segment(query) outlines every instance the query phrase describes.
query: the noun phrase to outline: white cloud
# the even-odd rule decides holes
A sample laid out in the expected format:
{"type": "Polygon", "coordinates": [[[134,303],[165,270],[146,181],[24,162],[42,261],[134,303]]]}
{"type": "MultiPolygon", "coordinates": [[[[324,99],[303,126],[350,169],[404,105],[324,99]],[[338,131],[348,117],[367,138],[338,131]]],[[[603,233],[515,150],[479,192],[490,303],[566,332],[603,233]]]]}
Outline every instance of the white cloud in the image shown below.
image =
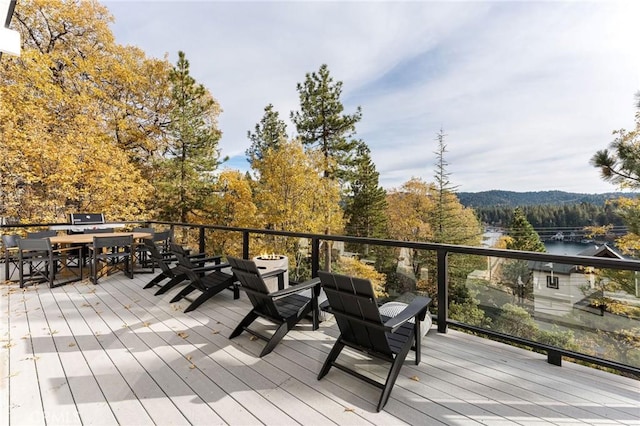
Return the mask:
{"type": "Polygon", "coordinates": [[[264,106],[271,102],[285,120],[299,104],[295,85],[326,62],[335,80],[344,81],[343,98],[347,113],[362,105],[364,118],[357,128],[359,136],[369,144],[384,187],[398,186],[415,175],[432,180],[436,133],[442,126],[447,134],[451,179],[463,191],[503,189],[520,191],[554,189],[581,192],[602,192],[616,189],[600,180],[597,170],[587,164],[591,155],[611,142],[611,130],[633,126],[633,94],[640,89],[640,55],[635,45],[640,38],[638,1],[622,2],[222,2],[103,2],[117,18],[113,27],[117,42],[139,46],[151,56],[161,57],[168,52],[173,63],[179,49],[186,52],[193,76],[210,89],[224,110],[219,123],[224,134],[220,145],[224,155],[242,156],[249,143],[245,134],[261,119],[264,106]]]}

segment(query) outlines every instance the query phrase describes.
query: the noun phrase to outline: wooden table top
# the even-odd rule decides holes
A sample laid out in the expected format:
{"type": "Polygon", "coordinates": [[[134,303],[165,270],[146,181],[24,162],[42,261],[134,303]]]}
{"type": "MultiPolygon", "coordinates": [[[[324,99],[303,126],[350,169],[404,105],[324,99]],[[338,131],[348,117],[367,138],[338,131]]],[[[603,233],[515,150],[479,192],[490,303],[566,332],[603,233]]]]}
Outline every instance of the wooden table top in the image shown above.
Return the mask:
{"type": "Polygon", "coordinates": [[[50,238],[51,244],[83,244],[92,243],[94,237],[114,237],[132,235],[133,239],[136,240],[147,238],[151,238],[152,234],[145,232],[116,232],[114,233],[94,233],[72,234],[58,235],[50,238]]]}

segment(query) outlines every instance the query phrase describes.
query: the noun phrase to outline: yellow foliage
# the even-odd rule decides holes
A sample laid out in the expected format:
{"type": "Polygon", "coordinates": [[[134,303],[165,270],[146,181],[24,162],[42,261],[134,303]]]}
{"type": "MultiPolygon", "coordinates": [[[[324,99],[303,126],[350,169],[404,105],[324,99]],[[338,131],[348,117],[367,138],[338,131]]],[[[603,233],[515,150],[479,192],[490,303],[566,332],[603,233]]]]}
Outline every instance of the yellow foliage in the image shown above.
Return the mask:
{"type": "Polygon", "coordinates": [[[356,277],[369,280],[372,284],[377,298],[386,298],[388,295],[385,289],[386,279],[386,274],[378,272],[373,266],[366,264],[355,258],[339,256],[335,272],[345,275],[356,277]]]}
{"type": "Polygon", "coordinates": [[[268,149],[260,160],[256,160],[254,166],[259,175],[255,193],[256,202],[263,225],[272,229],[313,233],[322,232],[327,228],[337,232],[341,231],[343,226],[342,213],[339,204],[339,188],[336,182],[322,178],[318,166],[319,157],[317,152],[306,153],[298,140],[284,141],[278,150],[268,149]]]}
{"type": "Polygon", "coordinates": [[[158,125],[149,123],[163,111],[165,62],[146,59],[139,49],[115,45],[109,25],[112,20],[106,8],[95,1],[74,2],[58,0],[26,0],[17,3],[13,24],[22,34],[23,49],[21,57],[4,57],[0,67],[0,148],[4,158],[0,168],[0,215],[26,222],[65,221],[68,213],[76,211],[104,212],[109,220],[141,219],[145,215],[147,201],[153,191],[139,168],[143,153],[152,153],[162,142],[158,125]]]}
{"type": "MultiPolygon", "coordinates": [[[[217,190],[211,203],[211,217],[205,217],[204,220],[210,223],[212,222],[222,226],[253,228],[257,227],[258,220],[256,216],[257,209],[254,203],[250,181],[240,171],[227,169],[221,172],[216,183],[217,190]]],[[[226,254],[238,256],[242,254],[242,235],[236,232],[215,231],[213,235],[212,252],[218,254],[226,254]]]]}
{"type": "Polygon", "coordinates": [[[418,241],[429,241],[433,236],[433,230],[430,223],[431,215],[434,207],[434,203],[432,197],[432,189],[428,184],[417,178],[413,178],[397,189],[393,189],[388,192],[387,201],[388,205],[389,229],[390,237],[396,239],[418,241]]]}

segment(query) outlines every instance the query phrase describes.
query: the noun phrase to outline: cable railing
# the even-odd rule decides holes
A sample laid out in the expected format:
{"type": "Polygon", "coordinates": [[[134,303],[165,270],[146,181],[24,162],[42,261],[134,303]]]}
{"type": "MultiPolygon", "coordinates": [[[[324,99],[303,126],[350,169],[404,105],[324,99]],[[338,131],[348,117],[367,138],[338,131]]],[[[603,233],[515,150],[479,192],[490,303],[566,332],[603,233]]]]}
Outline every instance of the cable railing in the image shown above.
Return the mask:
{"type": "MultiPolygon", "coordinates": [[[[304,250],[303,262],[307,262],[310,276],[315,277],[325,266],[322,249],[329,244],[346,244],[357,247],[394,249],[397,258],[422,255],[430,258],[426,282],[433,282],[437,307],[434,317],[438,333],[446,333],[449,326],[547,354],[548,363],[560,365],[563,357],[595,365],[640,378],[640,303],[637,274],[640,269],[640,261],[616,258],[527,252],[493,248],[451,245],[434,243],[295,232],[160,221],[125,222],[133,226],[140,224],[171,228],[179,243],[196,245],[199,252],[212,251],[217,237],[231,235],[233,241],[222,249],[241,251],[210,254],[236,254],[248,259],[259,254],[274,238],[304,243],[296,245],[296,250],[304,250]],[[459,292],[467,294],[473,305],[462,308],[453,301],[459,292]],[[460,276],[460,264],[485,265],[460,276]],[[603,309],[603,300],[611,305],[603,309]],[[522,271],[519,276],[512,271],[522,271]]],[[[27,225],[0,225],[4,234],[8,228],[47,227],[53,224],[31,224],[27,225]]]]}

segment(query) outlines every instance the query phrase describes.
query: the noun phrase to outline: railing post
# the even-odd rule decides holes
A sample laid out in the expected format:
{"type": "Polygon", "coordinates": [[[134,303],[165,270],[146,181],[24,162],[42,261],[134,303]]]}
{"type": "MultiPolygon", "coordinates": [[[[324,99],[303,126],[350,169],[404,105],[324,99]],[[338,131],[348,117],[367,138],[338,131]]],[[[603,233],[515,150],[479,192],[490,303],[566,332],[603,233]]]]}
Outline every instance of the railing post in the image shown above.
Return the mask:
{"type": "Polygon", "coordinates": [[[206,252],[205,235],[205,228],[201,226],[199,228],[199,253],[204,253],[206,252]]]}
{"type": "Polygon", "coordinates": [[[311,240],[311,272],[312,278],[318,277],[320,253],[319,252],[320,240],[314,236],[311,240]]]}
{"type": "Polygon", "coordinates": [[[249,259],[249,232],[247,231],[243,231],[243,259],[249,259]]]}
{"type": "Polygon", "coordinates": [[[448,306],[448,268],[447,251],[443,250],[437,250],[437,277],[438,299],[437,327],[439,333],[447,333],[448,306]]]}

